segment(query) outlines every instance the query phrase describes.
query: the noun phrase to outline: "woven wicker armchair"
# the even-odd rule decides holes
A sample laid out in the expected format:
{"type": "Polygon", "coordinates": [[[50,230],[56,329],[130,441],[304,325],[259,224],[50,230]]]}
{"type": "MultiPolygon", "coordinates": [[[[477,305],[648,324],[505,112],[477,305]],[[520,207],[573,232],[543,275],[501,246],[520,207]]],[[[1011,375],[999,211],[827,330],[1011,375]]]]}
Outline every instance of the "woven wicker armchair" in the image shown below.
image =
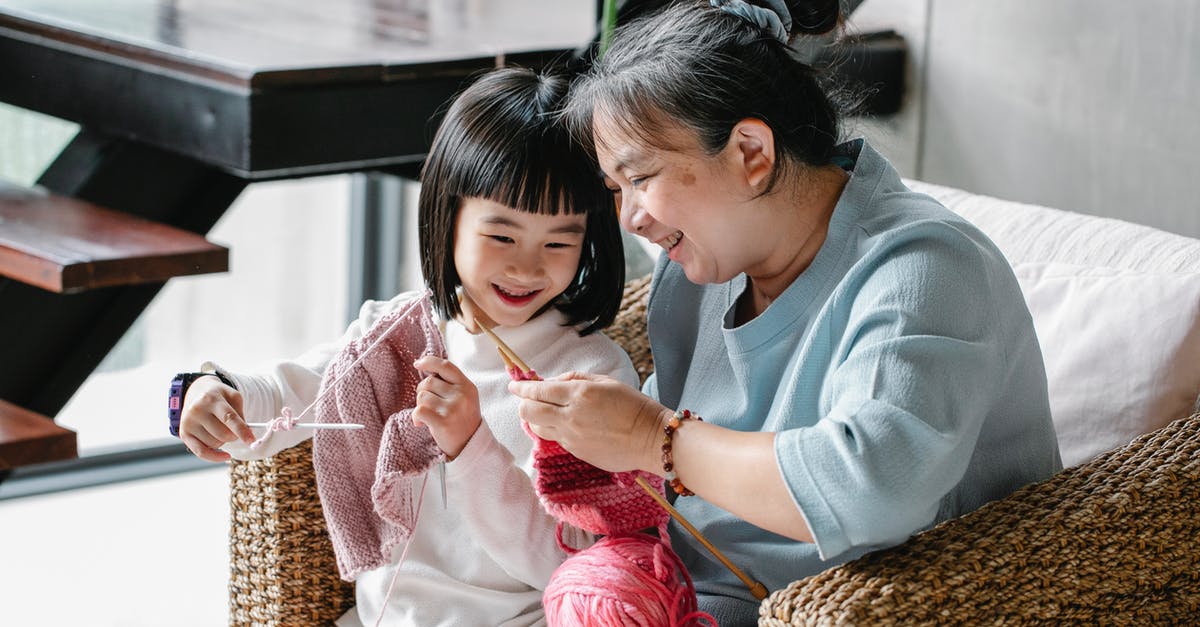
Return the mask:
{"type": "Polygon", "coordinates": [[[1195,624],[1200,615],[1200,414],[1195,414],[1037,484],[1031,485],[963,517],[942,524],[894,548],[870,554],[851,563],[799,581],[771,594],[761,607],[759,625],[879,625],[1086,624],[1145,625],[1195,624]]]}
{"type": "MultiPolygon", "coordinates": [[[[1199,414],[1182,420],[963,517],[942,524],[893,549],[881,551],[774,592],[761,606],[760,625],[845,624],[849,625],[1082,623],[1143,624],[1187,623],[1200,613],[1200,419],[1199,414]]],[[[232,464],[232,501],[230,611],[232,625],[303,627],[328,624],[353,604],[353,587],[339,579],[315,488],[310,446],[305,444],[263,461],[232,464]]],[[[643,377],[652,370],[644,329],[647,279],[630,282],[619,319],[609,334],[630,353],[643,377]]]]}

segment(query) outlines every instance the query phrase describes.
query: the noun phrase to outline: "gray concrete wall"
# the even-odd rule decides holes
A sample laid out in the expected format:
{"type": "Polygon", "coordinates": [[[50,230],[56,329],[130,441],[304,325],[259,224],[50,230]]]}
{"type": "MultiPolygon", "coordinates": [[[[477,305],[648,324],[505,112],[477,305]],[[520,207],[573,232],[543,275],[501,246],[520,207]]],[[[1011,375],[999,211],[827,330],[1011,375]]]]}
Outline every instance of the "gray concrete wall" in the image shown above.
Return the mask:
{"type": "Polygon", "coordinates": [[[908,38],[912,51],[909,97],[903,112],[891,118],[862,124],[862,128],[907,175],[991,195],[1128,220],[1200,238],[1200,196],[1196,191],[1200,160],[1200,3],[1195,0],[1004,0],[867,0],[853,19],[858,28],[893,27],[908,38]]]}

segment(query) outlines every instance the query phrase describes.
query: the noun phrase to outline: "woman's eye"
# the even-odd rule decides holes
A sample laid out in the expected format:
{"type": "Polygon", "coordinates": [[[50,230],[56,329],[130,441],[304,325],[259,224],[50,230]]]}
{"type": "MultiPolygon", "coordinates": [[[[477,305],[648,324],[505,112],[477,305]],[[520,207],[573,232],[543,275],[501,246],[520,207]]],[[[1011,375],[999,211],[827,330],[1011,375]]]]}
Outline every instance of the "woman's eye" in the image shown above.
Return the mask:
{"type": "Polygon", "coordinates": [[[509,237],[500,235],[488,235],[489,238],[501,243],[514,243],[513,239],[509,237]]]}
{"type": "Polygon", "coordinates": [[[558,249],[569,248],[573,246],[572,244],[559,242],[554,242],[546,244],[546,248],[558,249]]]}

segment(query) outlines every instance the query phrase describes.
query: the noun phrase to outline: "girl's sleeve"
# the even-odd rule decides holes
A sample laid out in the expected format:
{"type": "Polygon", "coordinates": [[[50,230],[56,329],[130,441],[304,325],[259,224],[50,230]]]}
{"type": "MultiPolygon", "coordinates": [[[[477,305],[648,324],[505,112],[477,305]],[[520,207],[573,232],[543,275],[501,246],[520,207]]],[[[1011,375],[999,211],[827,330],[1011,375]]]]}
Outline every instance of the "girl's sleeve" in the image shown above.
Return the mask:
{"type": "Polygon", "coordinates": [[[966,237],[942,237],[898,246],[873,268],[848,280],[860,282],[849,296],[844,330],[830,332],[833,349],[822,391],[822,406],[829,410],[814,426],[780,431],[774,444],[780,469],[815,538],[821,558],[828,559],[854,547],[893,545],[936,520],[941,499],[963,478],[995,393],[1006,377],[1006,334],[1011,333],[1015,300],[1023,306],[1019,290],[997,273],[986,253],[966,237]]]}
{"type": "MultiPolygon", "coordinates": [[[[283,408],[287,407],[298,415],[316,400],[325,371],[329,364],[344,346],[360,337],[381,317],[412,297],[407,292],[389,301],[368,301],[361,306],[358,319],[352,322],[339,340],[316,346],[295,359],[275,362],[264,372],[253,374],[241,374],[228,371],[211,362],[204,365],[222,373],[232,380],[243,397],[243,416],[247,422],[268,422],[281,414],[283,408]]],[[[256,450],[239,441],[227,443],[221,448],[238,460],[264,459],[313,437],[315,430],[302,428],[275,432],[256,450]]],[[[302,419],[307,422],[314,418],[311,410],[302,419]]],[[[265,428],[254,428],[255,436],[261,436],[265,428]]]]}
{"type": "MultiPolygon", "coordinates": [[[[496,440],[485,420],[454,463],[447,464],[447,481],[452,499],[459,498],[468,501],[462,504],[464,518],[472,528],[476,541],[509,575],[539,590],[545,589],[553,573],[567,556],[557,543],[557,520],[544,509],[534,488],[533,481],[505,447],[496,440]]],[[[638,377],[627,355],[607,338],[596,338],[604,340],[585,343],[580,360],[567,359],[571,369],[609,375],[636,388],[638,377]]],[[[568,546],[581,549],[591,545],[594,539],[589,532],[565,525],[561,535],[568,546]]]]}

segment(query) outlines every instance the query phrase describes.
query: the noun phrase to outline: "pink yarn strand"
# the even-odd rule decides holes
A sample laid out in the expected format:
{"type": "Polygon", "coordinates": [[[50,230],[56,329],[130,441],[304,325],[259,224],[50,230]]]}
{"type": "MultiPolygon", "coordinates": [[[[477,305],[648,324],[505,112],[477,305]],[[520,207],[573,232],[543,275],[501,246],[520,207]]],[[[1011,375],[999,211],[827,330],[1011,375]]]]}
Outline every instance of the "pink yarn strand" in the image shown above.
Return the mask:
{"type": "Polygon", "coordinates": [[[413,531],[405,542],[404,548],[396,565],[396,569],[391,579],[378,617],[373,627],[379,627],[386,612],[391,595],[401,569],[413,540],[422,508],[423,499],[428,479],[428,474],[425,474],[422,482],[415,513],[413,521],[413,531]]]}

